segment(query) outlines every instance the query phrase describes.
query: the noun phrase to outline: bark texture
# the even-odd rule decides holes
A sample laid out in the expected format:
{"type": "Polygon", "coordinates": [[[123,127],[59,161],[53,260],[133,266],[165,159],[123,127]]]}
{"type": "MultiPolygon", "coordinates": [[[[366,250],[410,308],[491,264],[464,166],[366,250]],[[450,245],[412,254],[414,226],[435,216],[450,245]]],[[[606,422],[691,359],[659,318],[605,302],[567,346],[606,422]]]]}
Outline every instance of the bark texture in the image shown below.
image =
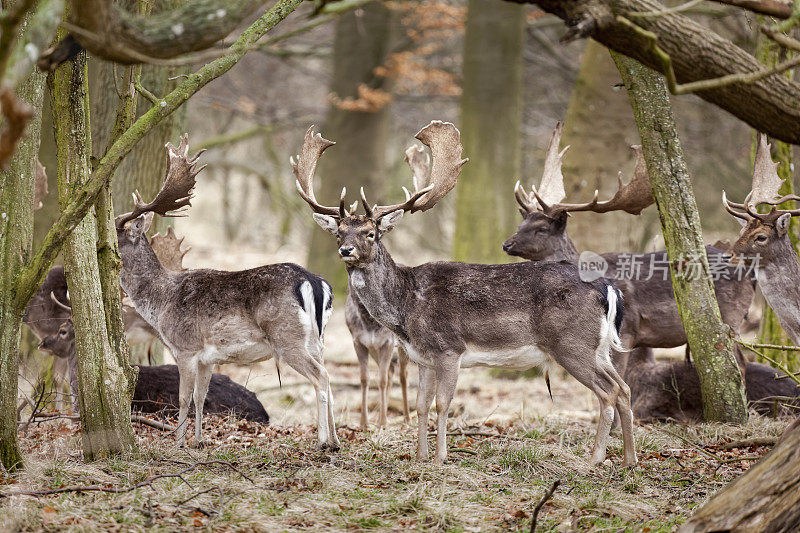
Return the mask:
{"type": "Polygon", "coordinates": [[[525,14],[522,6],[495,3],[491,0],[469,0],[464,43],[460,126],[465,155],[470,158],[470,164],[463,166],[456,198],[456,227],[453,248],[454,259],[474,262],[495,263],[504,262],[507,258],[500,245],[516,227],[519,218],[511,192],[516,180],[520,178],[521,148],[520,134],[522,111],[522,55],[524,43],[525,14]]]}
{"type": "Polygon", "coordinates": [[[34,184],[34,171],[38,151],[41,127],[41,112],[45,76],[33,71],[16,92],[17,96],[32,107],[34,114],[28,124],[25,136],[21,139],[14,154],[10,160],[8,169],[0,173],[1,182],[0,193],[0,463],[9,472],[22,467],[22,458],[17,439],[17,418],[16,413],[21,322],[25,307],[17,301],[17,278],[31,256],[33,236],[34,184]]]}
{"type": "MultiPolygon", "coordinates": [[[[375,202],[381,199],[386,175],[386,140],[389,116],[387,104],[378,109],[370,111],[353,110],[333,102],[328,110],[325,127],[321,129],[326,138],[336,141],[337,145],[329,150],[321,160],[317,174],[321,179],[319,198],[332,205],[337,202],[343,185],[347,187],[351,202],[355,200],[359,187],[363,186],[369,200],[375,202]]],[[[361,8],[361,13],[349,12],[337,18],[334,40],[333,73],[330,89],[337,101],[359,98],[359,86],[364,85],[371,89],[387,90],[387,80],[374,74],[374,69],[383,64],[390,50],[392,19],[392,12],[380,2],[372,2],[361,8]]],[[[337,242],[314,225],[308,259],[309,269],[322,276],[331,283],[336,294],[344,295],[347,285],[347,275],[342,261],[330,261],[337,256],[337,242]]]]}
{"type": "MultiPolygon", "coordinates": [[[[670,56],[678,83],[685,83],[739,73],[751,73],[765,68],[757,59],[733,43],[687,17],[679,14],[643,17],[630,16],[632,13],[664,10],[664,4],[655,0],[511,0],[520,3],[533,3],[562,19],[570,25],[582,24],[578,35],[593,38],[610,49],[638,60],[649,67],[661,72],[662,66],[649,41],[639,33],[619,20],[618,16],[627,17],[645,30],[655,33],[659,47],[670,56]]],[[[776,74],[751,83],[738,83],[698,92],[698,96],[724,109],[753,127],[775,138],[794,144],[800,144],[800,84],[776,74]]]]}
{"type": "Polygon", "coordinates": [[[697,511],[694,516],[678,530],[682,533],[717,531],[758,531],[775,533],[784,532],[797,532],[800,528],[800,426],[796,422],[781,438],[776,447],[744,474],[726,486],[697,511]]]}
{"type": "Polygon", "coordinates": [[[120,63],[140,63],[149,58],[172,58],[188,52],[204,49],[225,37],[240,25],[256,9],[267,3],[263,0],[196,0],[189,5],[167,10],[151,18],[129,11],[109,0],[78,0],[73,2],[70,20],[77,28],[72,34],[83,47],[97,57],[120,63]]]}
{"type": "MultiPolygon", "coordinates": [[[[135,447],[135,440],[130,418],[131,387],[127,374],[127,349],[123,334],[121,345],[115,346],[109,334],[103,290],[100,276],[96,243],[98,239],[97,223],[108,223],[108,211],[102,212],[98,218],[91,209],[66,239],[64,247],[65,272],[70,293],[76,342],[81,428],[84,457],[89,460],[132,451],[135,447]]],[[[67,205],[75,191],[90,178],[91,139],[89,129],[88,85],[85,51],[71,61],[63,64],[52,74],[50,85],[58,159],[59,198],[62,209],[67,205]]],[[[110,327],[119,327],[121,320],[110,327]]]]}
{"type": "Polygon", "coordinates": [[[662,230],[670,263],[672,282],[679,311],[699,376],[705,421],[746,423],[748,414],[742,377],[735,359],[730,328],[722,322],[703,242],[699,216],[691,183],[677,132],[667,91],[662,77],[638,62],[620,54],[612,53],[627,90],[639,131],[650,180],[659,213],[662,230]],[[696,276],[682,275],[687,260],[701,266],[696,276]]]}

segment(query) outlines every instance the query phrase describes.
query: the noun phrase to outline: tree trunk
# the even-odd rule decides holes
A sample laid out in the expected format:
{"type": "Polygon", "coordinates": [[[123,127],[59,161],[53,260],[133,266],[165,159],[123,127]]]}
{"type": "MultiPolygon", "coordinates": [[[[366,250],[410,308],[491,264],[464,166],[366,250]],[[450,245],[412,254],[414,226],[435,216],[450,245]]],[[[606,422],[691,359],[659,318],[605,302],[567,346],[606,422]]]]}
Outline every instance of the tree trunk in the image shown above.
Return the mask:
{"type": "Polygon", "coordinates": [[[800,426],[796,422],[784,434],[776,446],[754,466],[715,495],[696,512],[694,516],[679,529],[680,533],[688,533],[714,531],[757,531],[774,533],[783,532],[790,533],[800,530],[800,426]]]}
{"type": "Polygon", "coordinates": [[[456,225],[453,248],[453,255],[456,260],[491,263],[506,262],[508,257],[501,249],[501,244],[518,224],[518,213],[512,192],[515,181],[520,178],[521,146],[520,135],[522,112],[522,56],[524,44],[525,13],[523,7],[511,4],[499,4],[491,0],[469,0],[464,42],[461,108],[461,127],[464,152],[470,159],[470,164],[463,167],[456,199],[456,225]]]}
{"type": "MultiPolygon", "coordinates": [[[[664,10],[664,4],[655,0],[510,0],[519,3],[532,3],[557,16],[578,31],[578,36],[591,37],[610,49],[638,60],[661,73],[663,67],[649,40],[618,17],[626,18],[642,28],[656,35],[658,46],[669,55],[678,83],[686,83],[740,73],[749,73],[763,69],[763,65],[755,58],[728,40],[681,14],[672,14],[660,16],[636,16],[632,14],[664,10]],[[579,22],[586,30],[581,32],[578,26],[579,22]]],[[[800,144],[800,84],[775,74],[750,83],[734,83],[721,87],[697,92],[697,96],[722,108],[753,127],[773,137],[794,144],[800,144]]]]}
{"type": "MultiPolygon", "coordinates": [[[[78,366],[79,402],[84,457],[88,460],[131,451],[135,448],[135,440],[130,418],[130,385],[125,369],[127,365],[110,339],[100,278],[97,249],[97,220],[94,210],[90,211],[67,238],[63,250],[66,274],[72,305],[78,366]]],[[[63,210],[72,195],[90,176],[91,139],[89,129],[89,115],[86,55],[83,51],[73,60],[62,65],[51,74],[50,84],[58,160],[59,200],[63,210]]],[[[107,212],[100,218],[105,224],[107,212]]]]}
{"type": "MultiPolygon", "coordinates": [[[[602,198],[610,198],[618,188],[617,172],[625,170],[625,176],[632,176],[634,157],[629,145],[638,144],[638,135],[625,91],[618,88],[621,83],[620,75],[606,48],[593,40],[588,40],[582,56],[579,74],[574,85],[565,117],[562,146],[571,146],[564,158],[563,170],[566,201],[575,203],[591,200],[594,190],[599,190],[602,198]]],[[[571,218],[568,225],[570,237],[579,251],[588,250],[599,252],[627,250],[632,252],[641,251],[657,229],[657,219],[653,210],[647,210],[631,225],[631,215],[623,212],[611,212],[603,214],[587,212],[571,218]]],[[[530,176],[531,182],[536,183],[540,176],[530,176]]]]}
{"type": "MultiPolygon", "coordinates": [[[[389,116],[388,104],[371,111],[350,110],[335,102],[330,107],[323,132],[326,138],[336,141],[337,145],[328,151],[321,160],[317,175],[324,176],[318,198],[332,205],[337,204],[342,186],[347,186],[351,201],[355,200],[360,186],[364,186],[368,198],[373,202],[383,198],[381,184],[386,172],[386,141],[389,116]]],[[[374,69],[383,64],[388,53],[391,40],[392,12],[380,2],[371,2],[356,12],[348,12],[337,19],[334,42],[333,73],[330,90],[339,102],[347,98],[359,99],[358,87],[364,85],[371,89],[385,90],[389,82],[373,73],[374,69]]],[[[314,225],[308,259],[309,269],[327,279],[339,295],[344,294],[347,284],[346,270],[340,261],[330,261],[336,254],[336,241],[314,225]]]]}
{"type": "Polygon", "coordinates": [[[16,279],[19,272],[29,259],[32,252],[33,233],[34,175],[40,136],[42,99],[45,76],[36,70],[17,88],[16,95],[34,109],[34,115],[28,124],[25,135],[20,141],[6,171],[2,171],[2,186],[0,190],[0,463],[8,472],[22,467],[22,458],[17,439],[17,419],[18,363],[20,344],[21,320],[27,303],[19,300],[16,290],[16,279]]]}
{"type": "Polygon", "coordinates": [[[620,54],[611,53],[625,84],[638,127],[651,184],[658,209],[670,264],[670,268],[677,305],[698,372],[703,400],[704,419],[708,421],[743,423],[747,421],[748,414],[742,377],[735,359],[730,328],[722,322],[709,270],[696,203],[677,132],[667,91],[662,77],[638,62],[620,54]],[[688,262],[699,269],[695,275],[689,275],[688,262]]]}
{"type": "MultiPolygon", "coordinates": [[[[759,343],[782,345],[795,345],[790,338],[781,327],[778,317],[768,304],[764,302],[762,318],[759,333],[759,343]]],[[[794,194],[794,185],[792,179],[792,145],[777,140],[774,144],[774,153],[773,158],[777,158],[779,177],[785,180],[779,191],[781,195],[794,194]]],[[[762,35],[758,35],[758,40],[756,50],[756,57],[766,66],[773,66],[781,60],[781,49],[775,42],[762,35]]],[[[781,363],[790,370],[795,371],[800,370],[800,363],[797,352],[772,349],[764,349],[763,353],[772,359],[781,363]]],[[[796,252],[800,252],[800,220],[793,216],[790,222],[789,236],[796,252]]],[[[780,205],[780,209],[794,209],[796,204],[793,200],[780,205]]],[[[754,139],[752,151],[754,159],[758,140],[754,139]]],[[[787,79],[793,79],[794,71],[787,72],[787,79]]],[[[764,17],[758,17],[759,23],[764,23],[764,17]]],[[[767,360],[760,360],[766,364],[773,364],[767,360]]]]}

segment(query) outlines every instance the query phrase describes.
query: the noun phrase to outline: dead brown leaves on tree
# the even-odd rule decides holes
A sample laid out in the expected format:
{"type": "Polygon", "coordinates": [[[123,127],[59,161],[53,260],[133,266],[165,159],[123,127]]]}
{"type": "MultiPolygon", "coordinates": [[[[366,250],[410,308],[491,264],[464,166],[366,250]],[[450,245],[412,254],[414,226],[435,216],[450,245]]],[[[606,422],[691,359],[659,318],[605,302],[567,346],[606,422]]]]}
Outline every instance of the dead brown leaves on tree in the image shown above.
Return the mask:
{"type": "Polygon", "coordinates": [[[3,129],[0,133],[0,167],[5,169],[9,160],[13,154],[19,141],[23,135],[27,124],[33,115],[33,111],[30,106],[18,99],[11,89],[5,88],[0,91],[0,108],[4,121],[3,129]]]}

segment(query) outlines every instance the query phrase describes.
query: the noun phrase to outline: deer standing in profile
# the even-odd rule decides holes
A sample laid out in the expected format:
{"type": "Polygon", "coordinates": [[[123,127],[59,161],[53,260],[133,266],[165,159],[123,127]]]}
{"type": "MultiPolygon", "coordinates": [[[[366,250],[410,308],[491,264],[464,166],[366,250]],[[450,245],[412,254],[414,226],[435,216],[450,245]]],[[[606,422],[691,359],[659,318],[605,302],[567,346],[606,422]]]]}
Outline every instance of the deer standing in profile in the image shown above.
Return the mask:
{"type": "MultiPolygon", "coordinates": [[[[565,231],[570,213],[585,211],[603,213],[613,211],[624,211],[635,215],[654,202],[641,147],[634,147],[637,161],[633,179],[623,186],[621,176],[618,191],[608,201],[598,201],[597,190],[592,201],[581,204],[561,203],[565,196],[561,167],[563,155],[568,147],[559,151],[562,124],[558,123],[553,133],[546,155],[543,175],[538,189],[533,187],[529,194],[517,183],[515,193],[523,220],[518,229],[503,245],[503,250],[512,255],[535,261],[547,260],[578,262],[579,253],[565,231]]],[[[614,280],[625,297],[625,312],[621,335],[623,345],[629,348],[667,348],[676,347],[687,343],[685,332],[677,309],[665,250],[640,255],[643,275],[651,265],[660,270],[646,280],[645,276],[614,280]]],[[[720,274],[714,282],[715,291],[723,321],[737,333],[754,296],[754,281],[740,277],[725,259],[720,274]]],[[[625,257],[630,258],[630,254],[608,253],[601,256],[608,264],[607,276],[613,278],[625,257]]],[[[722,262],[724,250],[706,246],[706,253],[722,262]]],[[[623,356],[619,362],[619,370],[624,376],[626,360],[623,356]]],[[[744,372],[744,360],[737,348],[737,359],[744,372]]]]}
{"type": "Polygon", "coordinates": [[[195,433],[197,444],[202,443],[202,413],[214,363],[248,364],[275,358],[277,363],[285,362],[308,380],[316,391],[319,446],[338,450],[339,443],[335,428],[330,380],[323,361],[323,334],[332,309],[332,292],[328,282],[297,265],[289,263],[267,265],[247,270],[233,272],[204,269],[170,272],[160,263],[145,235],[154,214],[162,216],[177,216],[176,210],[189,206],[196,175],[202,170],[195,166],[200,153],[189,158],[187,137],[183,136],[178,148],[167,142],[167,169],[164,184],[152,202],[145,204],[137,192],[133,211],[117,217],[116,224],[122,267],[120,274],[121,284],[138,312],[158,333],[176,360],[180,375],[179,398],[178,443],[184,445],[189,405],[193,398],[195,405],[195,433]]]}
{"type": "Polygon", "coordinates": [[[733,261],[740,261],[755,269],[758,282],[766,301],[775,312],[783,328],[795,344],[800,344],[800,261],[789,237],[790,218],[800,215],[800,209],[779,209],[775,206],[790,200],[800,200],[800,196],[792,194],[779,197],[779,190],[784,180],[779,177],[777,171],[778,163],[773,162],[765,133],[759,133],[751,190],[742,203],[729,202],[723,190],[722,201],[727,211],[740,220],[743,226],[731,250],[734,255],[733,261]],[[761,205],[770,205],[769,213],[758,213],[757,208],[761,205]]]}
{"type": "Polygon", "coordinates": [[[362,189],[361,200],[366,215],[355,214],[355,206],[347,210],[344,189],[337,209],[317,203],[313,189],[314,170],[323,151],[334,144],[308,129],[299,159],[293,163],[299,194],[311,206],[316,223],[337,237],[341,259],[346,263],[351,289],[374,319],[392,331],[419,370],[417,459],[428,459],[427,424],[430,406],[435,396],[438,416],[435,463],[443,463],[447,454],[447,418],[460,367],[485,366],[523,370],[555,361],[599,397],[601,408],[591,463],[596,464],[604,461],[615,405],[621,414],[625,465],[636,464],[629,390],[610,360],[611,348],[620,349],[618,329],[622,313],[621,293],[608,281],[582,282],[576,266],[564,263],[520,263],[497,265],[470,264],[455,262],[432,262],[413,267],[397,266],[381,240],[399,221],[404,213],[429,210],[455,186],[462,166],[460,134],[453,124],[433,121],[415,136],[433,152],[429,184],[408,194],[405,201],[394,205],[369,205],[362,189]]]}

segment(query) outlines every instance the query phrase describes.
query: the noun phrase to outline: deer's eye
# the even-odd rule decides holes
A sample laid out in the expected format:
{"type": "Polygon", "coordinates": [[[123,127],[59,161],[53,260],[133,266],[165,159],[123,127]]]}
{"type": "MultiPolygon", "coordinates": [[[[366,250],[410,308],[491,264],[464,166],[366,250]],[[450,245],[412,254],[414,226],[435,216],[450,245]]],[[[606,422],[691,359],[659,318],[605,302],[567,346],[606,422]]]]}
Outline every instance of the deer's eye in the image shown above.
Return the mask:
{"type": "Polygon", "coordinates": [[[375,237],[375,233],[373,232],[369,232],[367,236],[370,239],[374,239],[375,237]]]}
{"type": "Polygon", "coordinates": [[[763,235],[758,235],[755,240],[756,242],[760,243],[764,243],[768,240],[767,236],[763,235]]]}
{"type": "Polygon", "coordinates": [[[67,335],[67,331],[65,330],[61,330],[60,329],[59,334],[62,337],[66,337],[67,335]]]}

